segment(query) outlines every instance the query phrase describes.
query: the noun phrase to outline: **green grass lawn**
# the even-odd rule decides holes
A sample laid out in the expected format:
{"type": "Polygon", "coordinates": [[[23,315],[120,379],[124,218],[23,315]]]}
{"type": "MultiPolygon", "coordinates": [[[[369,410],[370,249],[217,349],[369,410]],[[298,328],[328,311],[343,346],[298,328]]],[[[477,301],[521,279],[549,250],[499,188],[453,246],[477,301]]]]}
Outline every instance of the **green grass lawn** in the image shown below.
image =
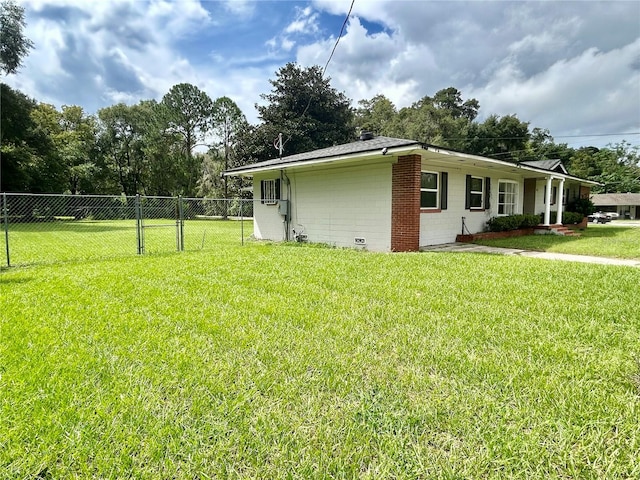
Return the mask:
{"type": "MultiPolygon", "coordinates": [[[[12,223],[9,230],[10,262],[12,266],[16,266],[107,258],[136,255],[138,251],[136,220],[98,221],[87,220],[28,223],[12,223]]],[[[250,218],[243,221],[233,220],[186,220],[183,225],[185,250],[215,249],[220,245],[237,245],[252,234],[253,220],[250,218]]],[[[171,252],[177,250],[177,229],[175,220],[167,219],[148,219],[143,221],[144,254],[151,254],[171,252]]],[[[6,266],[6,244],[4,232],[0,235],[1,265],[6,266]]]]}
{"type": "Polygon", "coordinates": [[[588,228],[579,232],[580,237],[566,237],[554,235],[534,235],[492,240],[479,240],[474,243],[490,246],[562,253],[608,257],[615,258],[640,259],[640,227],[626,226],[617,226],[613,224],[598,225],[589,224],[588,228]]]}
{"type": "Polygon", "coordinates": [[[0,478],[372,478],[640,478],[640,316],[637,309],[640,269],[477,254],[381,254],[307,246],[252,243],[244,246],[224,244],[213,250],[6,269],[1,273],[0,372],[0,478]]]}

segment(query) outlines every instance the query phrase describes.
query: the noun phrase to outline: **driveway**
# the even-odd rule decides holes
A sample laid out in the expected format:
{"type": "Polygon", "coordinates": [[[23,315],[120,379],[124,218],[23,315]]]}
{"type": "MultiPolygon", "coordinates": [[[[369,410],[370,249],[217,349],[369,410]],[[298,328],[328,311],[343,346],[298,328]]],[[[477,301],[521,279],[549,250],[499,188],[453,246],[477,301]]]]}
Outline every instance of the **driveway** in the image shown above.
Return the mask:
{"type": "Polygon", "coordinates": [[[611,222],[606,225],[617,226],[636,227],[640,227],[640,221],[620,220],[615,220],[611,222]]]}
{"type": "Polygon", "coordinates": [[[619,259],[581,255],[531,251],[518,249],[491,247],[467,243],[452,243],[441,245],[420,247],[420,251],[477,253],[509,255],[514,255],[552,260],[559,260],[585,263],[640,267],[640,260],[619,259]]]}

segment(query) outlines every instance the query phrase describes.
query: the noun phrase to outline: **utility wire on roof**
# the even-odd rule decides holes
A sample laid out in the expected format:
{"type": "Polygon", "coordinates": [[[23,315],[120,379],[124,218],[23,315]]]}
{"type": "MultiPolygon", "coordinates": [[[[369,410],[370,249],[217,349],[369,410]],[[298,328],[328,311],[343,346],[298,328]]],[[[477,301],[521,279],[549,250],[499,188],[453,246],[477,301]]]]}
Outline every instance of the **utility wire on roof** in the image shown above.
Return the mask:
{"type": "MultiPolygon", "coordinates": [[[[564,135],[552,136],[554,140],[557,138],[581,138],[598,137],[613,136],[636,135],[640,135],[640,132],[623,132],[621,133],[603,133],[583,135],[564,135]]],[[[511,150],[504,152],[498,152],[485,155],[492,158],[501,159],[497,157],[511,156],[518,153],[525,153],[529,152],[529,149],[521,149],[519,150],[511,150]]],[[[484,137],[480,140],[516,140],[527,139],[530,137],[522,136],[516,136],[514,137],[484,137]]],[[[447,137],[442,139],[443,141],[460,140],[471,140],[467,137],[447,137]]],[[[577,143],[575,142],[564,144],[571,148],[575,148],[571,145],[577,143]]],[[[545,145],[542,145],[537,148],[544,148],[545,145]]],[[[632,148],[638,146],[631,144],[632,148]]],[[[554,146],[561,146],[562,144],[557,144],[554,146]]]]}
{"type": "MultiPolygon", "coordinates": [[[[339,43],[347,23],[351,15],[355,0],[352,0],[350,7],[342,25],[342,27],[327,61],[323,69],[321,77],[322,76],[323,78],[339,43]]],[[[295,125],[294,129],[298,127],[302,119],[307,112],[310,106],[311,102],[311,97],[309,97],[308,103],[300,116],[296,125],[295,125]]],[[[292,137],[291,133],[284,142],[281,142],[281,149],[292,137]]]]}
{"type": "MultiPolygon", "coordinates": [[[[576,135],[552,135],[553,139],[560,138],[583,138],[596,137],[613,136],[636,135],[640,135],[640,132],[622,132],[620,133],[600,133],[596,134],[576,135]]],[[[529,139],[531,136],[514,136],[510,137],[479,137],[479,140],[512,140],[529,139]]],[[[442,140],[469,140],[469,137],[446,137],[442,140]]]]}

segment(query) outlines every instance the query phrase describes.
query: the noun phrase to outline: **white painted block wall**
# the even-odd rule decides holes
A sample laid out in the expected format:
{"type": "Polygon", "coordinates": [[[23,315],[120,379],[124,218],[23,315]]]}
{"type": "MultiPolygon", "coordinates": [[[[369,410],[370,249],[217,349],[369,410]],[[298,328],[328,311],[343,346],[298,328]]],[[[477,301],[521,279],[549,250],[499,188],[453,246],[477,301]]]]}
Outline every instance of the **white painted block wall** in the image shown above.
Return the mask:
{"type": "Polygon", "coordinates": [[[270,205],[262,204],[260,200],[261,196],[261,180],[268,180],[280,178],[279,172],[273,172],[275,173],[257,175],[254,177],[253,184],[254,190],[253,194],[254,198],[254,237],[263,240],[269,240],[280,241],[285,240],[284,217],[279,214],[278,204],[270,205]]]}
{"type": "Polygon", "coordinates": [[[522,213],[523,203],[523,180],[515,176],[507,175],[493,176],[486,170],[460,170],[456,171],[433,167],[423,164],[422,169],[430,171],[448,171],[448,208],[440,212],[430,213],[423,211],[420,216],[420,246],[434,245],[455,242],[456,236],[462,233],[462,217],[465,217],[465,224],[469,233],[478,233],[486,230],[486,223],[490,218],[498,215],[498,196],[500,180],[511,180],[517,182],[518,193],[516,209],[516,213],[522,213]],[[466,188],[466,174],[482,177],[490,177],[490,210],[465,210],[466,188]]]}
{"type": "Polygon", "coordinates": [[[366,249],[373,251],[389,251],[391,246],[391,164],[371,164],[363,166],[328,169],[290,174],[292,189],[292,225],[297,231],[300,227],[307,234],[309,242],[330,244],[339,247],[355,247],[355,237],[366,239],[366,249]]]}
{"type": "MultiPolygon", "coordinates": [[[[392,167],[389,163],[373,164],[335,168],[319,168],[297,173],[289,173],[291,200],[292,228],[304,230],[310,242],[326,243],[340,247],[355,247],[354,237],[365,238],[366,248],[373,251],[389,251],[391,247],[391,181],[392,167]]],[[[494,174],[488,169],[458,170],[432,166],[423,162],[422,169],[428,171],[448,171],[448,208],[438,213],[420,213],[420,245],[424,246],[455,242],[456,235],[462,233],[462,216],[470,233],[485,232],[487,221],[498,214],[499,180],[513,180],[518,185],[516,212],[523,213],[524,181],[516,175],[494,174]],[[490,209],[477,211],[465,209],[466,174],[491,178],[490,209]]],[[[277,205],[265,205],[260,203],[260,180],[279,178],[279,172],[254,176],[254,234],[256,238],[280,241],[285,239],[284,219],[279,213],[277,205]]],[[[544,179],[536,183],[536,213],[544,211],[544,179]]],[[[283,197],[287,199],[288,189],[284,181],[281,187],[283,197]]],[[[579,189],[579,184],[567,184],[568,188],[579,189]]]]}
{"type": "MultiPolygon", "coordinates": [[[[309,242],[330,244],[339,247],[356,247],[374,251],[389,251],[391,247],[391,163],[373,163],[356,167],[328,168],[318,168],[299,173],[289,172],[290,190],[283,181],[281,187],[281,196],[286,199],[289,189],[291,196],[291,228],[297,231],[304,230],[309,242]],[[354,244],[355,237],[366,239],[364,247],[354,244]]],[[[260,181],[265,179],[280,178],[279,173],[256,175],[254,179],[254,234],[256,238],[280,241],[285,239],[284,218],[279,214],[277,205],[265,205],[260,203],[260,181]]]]}

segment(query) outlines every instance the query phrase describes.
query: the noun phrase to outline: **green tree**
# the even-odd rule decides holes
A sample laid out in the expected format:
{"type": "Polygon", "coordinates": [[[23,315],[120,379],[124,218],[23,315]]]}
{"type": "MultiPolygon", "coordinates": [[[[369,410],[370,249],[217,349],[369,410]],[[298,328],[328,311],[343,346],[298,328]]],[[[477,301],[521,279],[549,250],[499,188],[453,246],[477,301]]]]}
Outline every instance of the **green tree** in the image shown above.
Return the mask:
{"type": "Polygon", "coordinates": [[[437,91],[434,97],[425,96],[410,106],[401,109],[384,127],[388,135],[418,140],[423,142],[456,149],[464,149],[470,127],[477,115],[479,104],[476,99],[463,100],[461,92],[452,87],[437,91]]]}
{"type": "Polygon", "coordinates": [[[275,157],[272,145],[279,133],[283,133],[285,156],[348,142],[356,136],[353,121],[354,115],[350,105],[350,100],[342,93],[331,87],[329,78],[323,78],[322,69],[318,66],[303,68],[293,63],[288,63],[276,73],[276,80],[269,80],[273,88],[269,94],[262,94],[261,98],[266,101],[266,105],[256,106],[259,116],[263,123],[259,128],[263,131],[257,136],[262,139],[268,139],[268,143],[263,143],[260,154],[262,159],[275,157]]]}
{"type": "Polygon", "coordinates": [[[388,98],[381,94],[379,94],[368,100],[363,99],[358,102],[359,107],[355,113],[355,124],[359,127],[361,131],[367,131],[379,135],[388,136],[393,134],[390,128],[398,113],[394,104],[388,98]]]}
{"type": "MultiPolygon", "coordinates": [[[[212,118],[213,132],[219,142],[218,145],[223,161],[222,170],[226,170],[230,167],[237,166],[238,160],[235,151],[236,143],[238,139],[238,135],[245,126],[247,122],[245,116],[235,102],[226,96],[218,98],[214,103],[212,118]]],[[[228,177],[223,177],[223,198],[228,198],[228,177]]],[[[203,171],[204,175],[211,170],[211,166],[207,166],[203,171]]]]}
{"type": "Polygon", "coordinates": [[[525,149],[526,150],[519,158],[520,161],[529,160],[554,159],[561,160],[564,165],[568,168],[572,158],[575,153],[575,149],[571,148],[565,143],[556,144],[548,129],[544,129],[537,127],[531,131],[529,141],[525,149]]]}
{"type": "MultiPolygon", "coordinates": [[[[2,191],[41,193],[52,193],[64,191],[66,182],[64,167],[53,142],[48,128],[39,122],[37,113],[40,107],[34,100],[4,84],[1,84],[0,133],[0,187],[2,191]]],[[[54,125],[58,125],[54,119],[54,125]]]]}
{"type": "Polygon", "coordinates": [[[121,193],[130,196],[145,192],[144,186],[145,178],[148,172],[148,165],[145,161],[144,148],[144,122],[148,112],[145,108],[136,105],[130,106],[121,103],[113,106],[104,108],[98,111],[98,117],[100,121],[99,147],[105,160],[105,167],[109,169],[121,193]]]}
{"type": "Polygon", "coordinates": [[[632,146],[625,141],[600,149],[593,147],[582,148],[577,150],[570,163],[569,172],[574,175],[601,183],[602,185],[593,187],[592,192],[597,193],[621,193],[628,192],[635,193],[640,192],[640,155],[638,146],[632,146]]]}
{"type": "Polygon", "coordinates": [[[491,114],[483,123],[471,123],[464,151],[470,153],[487,156],[506,161],[516,162],[526,158],[530,136],[528,122],[520,121],[515,114],[501,117],[491,114]]]}
{"type": "Polygon", "coordinates": [[[23,31],[26,26],[23,7],[18,5],[13,0],[5,0],[0,3],[0,69],[6,74],[12,74],[16,72],[22,64],[23,59],[33,47],[33,43],[25,36],[23,31]]]}
{"type": "Polygon", "coordinates": [[[433,105],[439,110],[447,112],[449,117],[453,119],[458,119],[463,118],[470,122],[474,121],[478,113],[479,107],[479,102],[475,99],[462,100],[462,95],[460,91],[453,87],[450,87],[437,91],[433,98],[433,105]]]}
{"type": "Polygon", "coordinates": [[[53,139],[66,167],[69,181],[69,190],[72,194],[87,193],[94,193],[92,179],[96,169],[95,160],[97,149],[96,144],[97,128],[95,120],[92,116],[86,116],[81,106],[63,106],[60,118],[61,130],[59,137],[53,139]]]}
{"type": "Polygon", "coordinates": [[[144,100],[137,106],[143,114],[140,124],[142,134],[143,154],[148,166],[148,178],[145,184],[145,191],[148,195],[173,196],[183,193],[182,180],[184,176],[180,170],[181,163],[175,160],[183,158],[182,149],[182,139],[180,135],[167,131],[166,124],[162,113],[163,109],[155,100],[144,100]]]}
{"type": "Polygon", "coordinates": [[[201,175],[198,181],[197,191],[197,195],[201,197],[217,198],[221,198],[225,195],[226,178],[222,179],[222,173],[224,170],[224,159],[221,158],[220,151],[216,149],[212,149],[203,155],[201,164],[202,168],[201,175]]]}
{"type": "Polygon", "coordinates": [[[163,116],[166,126],[166,133],[181,138],[181,156],[176,158],[181,164],[179,168],[184,175],[183,194],[189,195],[195,192],[196,184],[200,171],[200,157],[192,155],[196,146],[204,146],[206,138],[211,129],[213,109],[213,103],[208,95],[192,84],[182,83],[173,86],[163,98],[161,102],[163,116]]]}
{"type": "Polygon", "coordinates": [[[440,145],[444,146],[443,138],[439,115],[431,97],[426,96],[421,99],[410,106],[402,108],[387,128],[391,136],[416,140],[421,142],[440,145]]]}

